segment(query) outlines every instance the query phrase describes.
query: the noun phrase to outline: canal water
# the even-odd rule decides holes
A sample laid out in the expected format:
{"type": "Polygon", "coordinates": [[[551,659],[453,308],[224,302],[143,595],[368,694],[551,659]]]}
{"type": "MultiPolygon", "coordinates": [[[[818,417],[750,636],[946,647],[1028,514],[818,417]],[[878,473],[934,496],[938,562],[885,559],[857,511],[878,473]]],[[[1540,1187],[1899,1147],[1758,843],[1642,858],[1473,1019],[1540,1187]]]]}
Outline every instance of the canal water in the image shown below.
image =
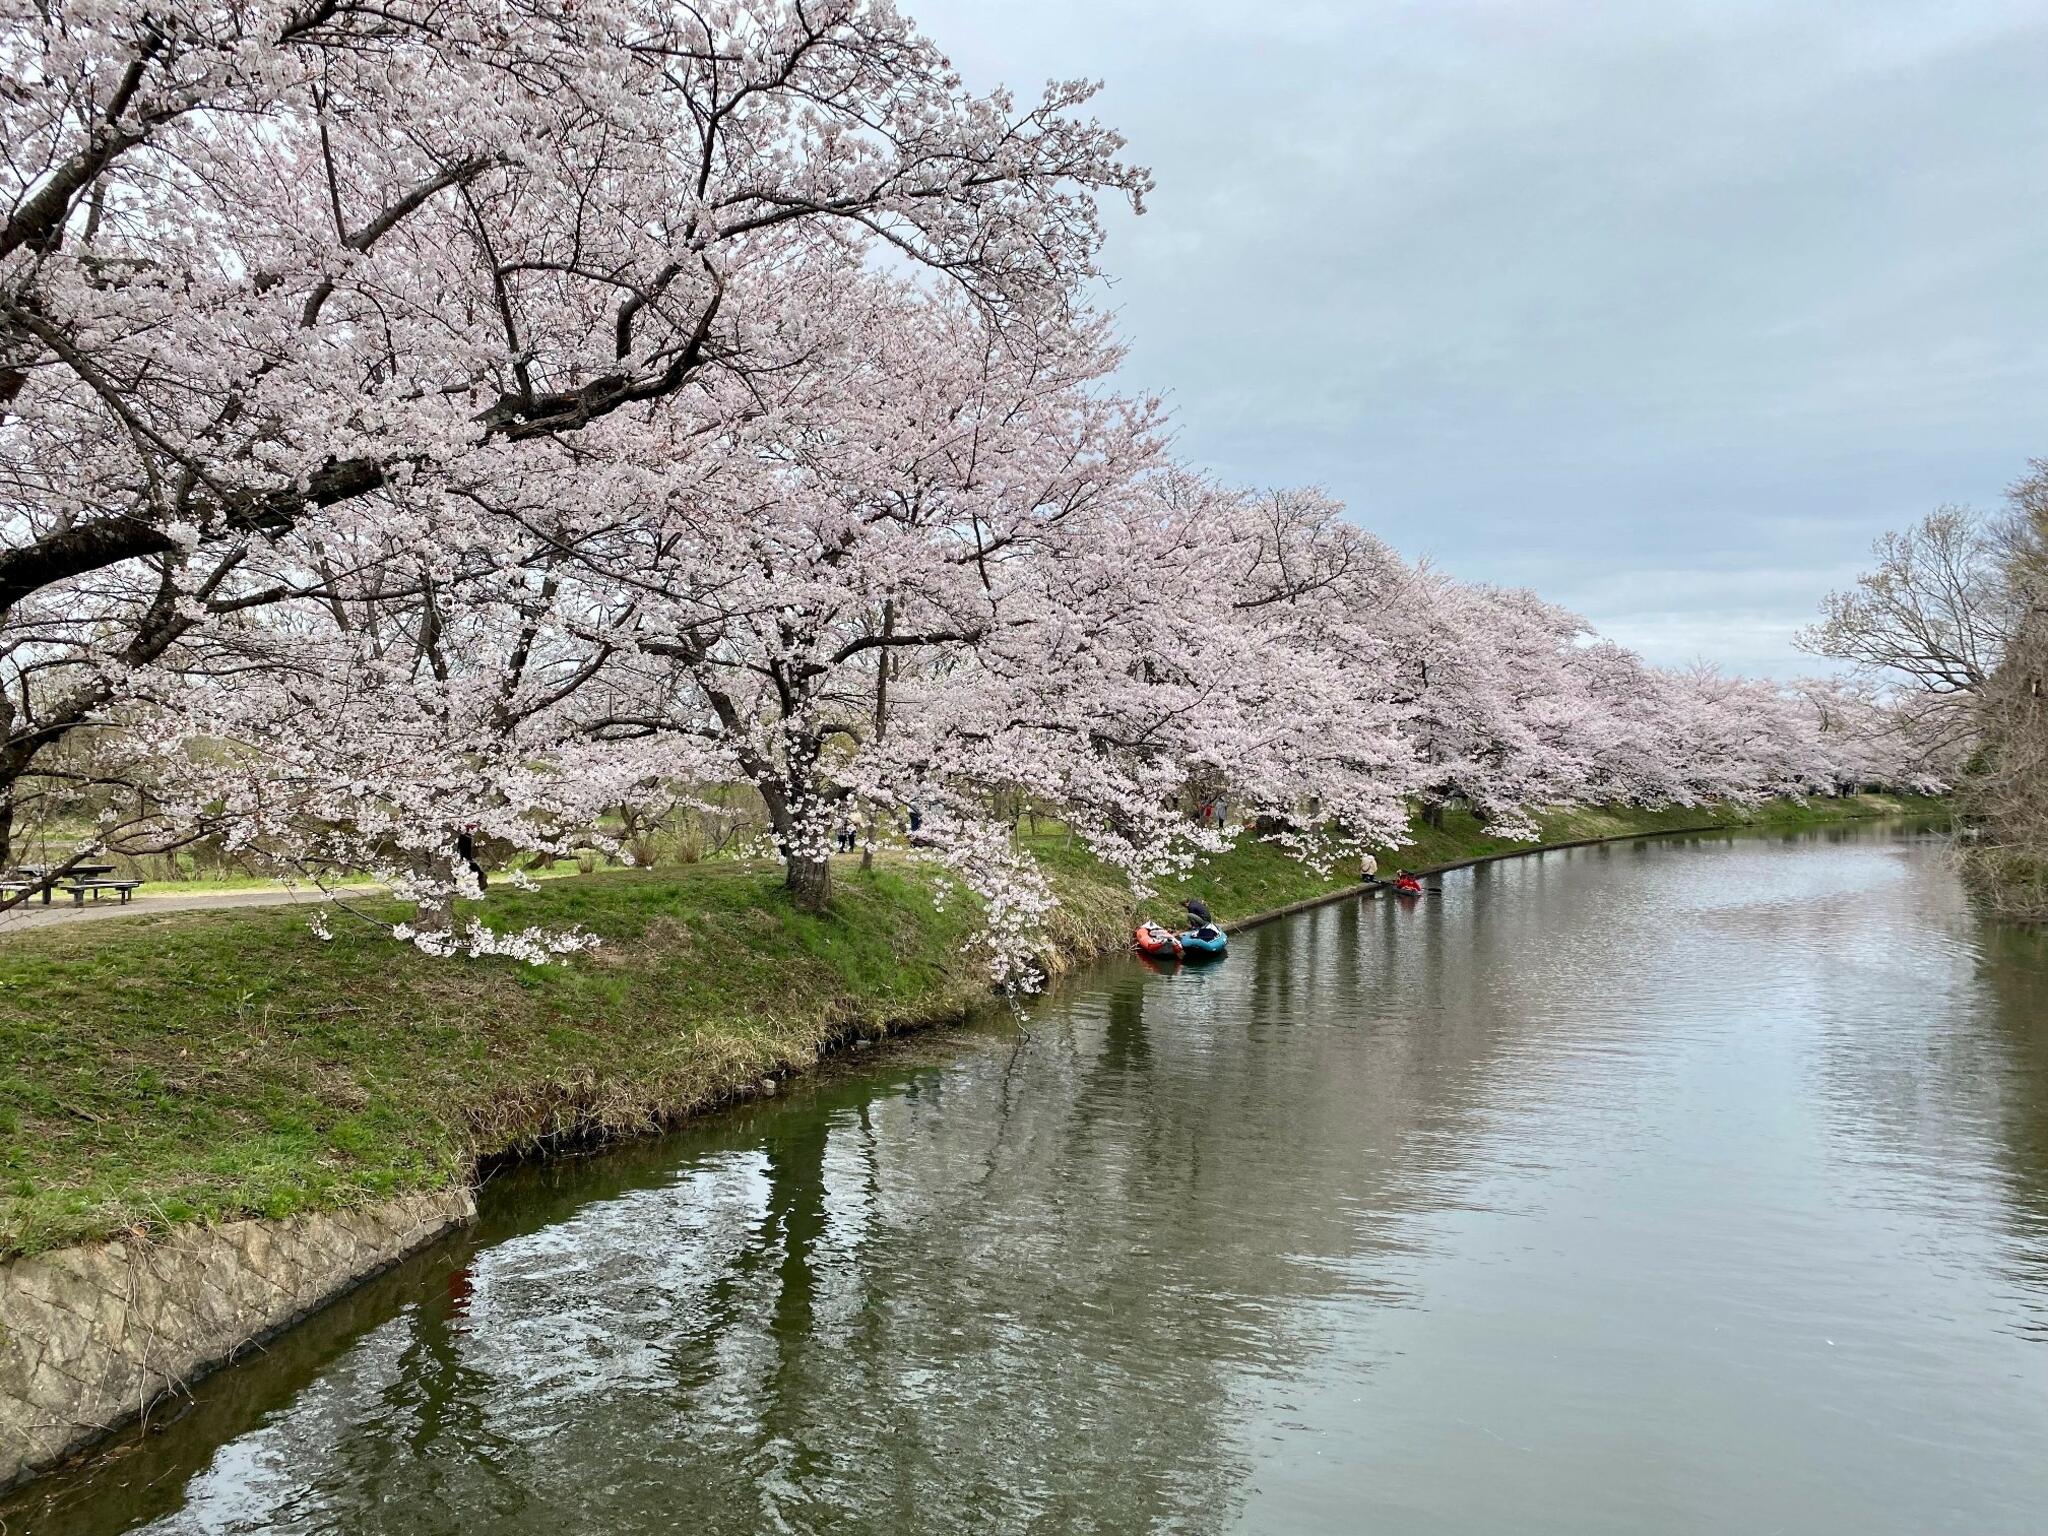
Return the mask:
{"type": "Polygon", "coordinates": [[[1560,852],[1450,875],[1421,903],[1344,903],[1238,936],[1222,965],[1167,975],[1121,960],[1087,974],[1028,1012],[929,1040],[673,1138],[495,1181],[476,1231],[413,1260],[199,1389],[184,1418],[7,1509],[8,1532],[960,1533],[1009,1532],[2038,1533],[2048,1529],[2048,948],[1971,915],[1936,839],[1896,828],[1671,840],[1560,852]]]}

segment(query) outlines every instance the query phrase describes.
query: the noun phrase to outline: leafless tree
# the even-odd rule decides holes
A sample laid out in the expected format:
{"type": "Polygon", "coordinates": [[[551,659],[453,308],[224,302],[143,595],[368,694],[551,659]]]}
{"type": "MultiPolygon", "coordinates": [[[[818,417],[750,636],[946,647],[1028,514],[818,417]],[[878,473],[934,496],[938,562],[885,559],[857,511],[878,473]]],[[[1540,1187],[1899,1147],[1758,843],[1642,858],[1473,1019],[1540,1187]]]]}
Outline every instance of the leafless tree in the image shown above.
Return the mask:
{"type": "Polygon", "coordinates": [[[2036,460],[2028,477],[2013,487],[2009,497],[2010,514],[2000,528],[2005,588],[2012,613],[2006,651],[1984,690],[1982,709],[1985,749],[1976,796],[1983,814],[1984,838],[1971,855],[1987,875],[1984,884],[1996,908],[2009,917],[2048,921],[2048,460],[2036,460]]]}
{"type": "Polygon", "coordinates": [[[1829,594],[1819,623],[1801,632],[1798,643],[1812,654],[1847,663],[1871,679],[1903,690],[1915,703],[1901,714],[1922,752],[1932,758],[1966,753],[1977,737],[1981,695],[2009,646],[2016,615],[2006,579],[2005,543],[2001,526],[1964,507],[1943,506],[1909,529],[1885,534],[1873,547],[1874,564],[1849,590],[1829,594]]]}
{"type": "Polygon", "coordinates": [[[1942,507],[1905,532],[1886,534],[1874,547],[1875,564],[1850,590],[1829,596],[1821,622],[1801,634],[1802,646],[1919,698],[1918,707],[1903,712],[1926,751],[1969,755],[1964,788],[1974,825],[1967,859],[1994,908],[2009,916],[2048,919],[2048,663],[2048,460],[2037,460],[2009,493],[2005,513],[1988,518],[1959,507],[1942,507]]]}

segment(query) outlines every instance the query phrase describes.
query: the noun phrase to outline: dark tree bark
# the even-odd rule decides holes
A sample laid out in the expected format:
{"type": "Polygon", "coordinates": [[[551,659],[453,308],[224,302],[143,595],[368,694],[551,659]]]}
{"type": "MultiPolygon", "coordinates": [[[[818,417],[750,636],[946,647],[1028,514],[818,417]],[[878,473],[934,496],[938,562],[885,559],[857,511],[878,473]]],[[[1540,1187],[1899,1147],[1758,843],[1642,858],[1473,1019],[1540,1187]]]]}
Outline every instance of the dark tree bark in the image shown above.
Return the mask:
{"type": "Polygon", "coordinates": [[[831,891],[831,866],[829,860],[789,854],[786,858],[786,874],[785,885],[799,911],[818,914],[828,907],[831,891]]]}
{"type": "Polygon", "coordinates": [[[785,866],[785,888],[798,910],[814,913],[823,912],[830,900],[831,874],[829,855],[820,857],[811,852],[806,830],[799,827],[794,805],[808,799],[809,779],[801,764],[794,764],[779,774],[764,764],[746,764],[763,799],[775,839],[783,851],[785,866]]]}
{"type": "MultiPolygon", "coordinates": [[[[893,599],[884,599],[880,635],[884,643],[878,652],[876,692],[873,716],[873,740],[878,743],[885,738],[887,726],[888,688],[894,653],[888,643],[894,639],[895,606],[893,599]]],[[[861,866],[864,871],[872,869],[875,827],[872,812],[868,816],[867,835],[863,844],[861,866]]]]}

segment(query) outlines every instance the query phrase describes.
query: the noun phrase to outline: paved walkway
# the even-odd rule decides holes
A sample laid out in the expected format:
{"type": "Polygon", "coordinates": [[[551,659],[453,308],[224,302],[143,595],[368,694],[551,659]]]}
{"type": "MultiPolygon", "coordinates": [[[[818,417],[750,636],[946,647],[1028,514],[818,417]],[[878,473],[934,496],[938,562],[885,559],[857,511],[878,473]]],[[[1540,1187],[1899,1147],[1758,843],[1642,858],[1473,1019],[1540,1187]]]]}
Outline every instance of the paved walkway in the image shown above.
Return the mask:
{"type": "MultiPolygon", "coordinates": [[[[0,935],[48,926],[192,910],[206,910],[298,904],[315,905],[330,899],[320,889],[311,886],[287,889],[269,887],[213,892],[190,892],[150,895],[146,890],[135,894],[127,904],[105,897],[76,907],[60,892],[47,908],[39,900],[0,913],[0,935]]],[[[362,894],[367,888],[351,886],[349,893],[362,894]]]]}

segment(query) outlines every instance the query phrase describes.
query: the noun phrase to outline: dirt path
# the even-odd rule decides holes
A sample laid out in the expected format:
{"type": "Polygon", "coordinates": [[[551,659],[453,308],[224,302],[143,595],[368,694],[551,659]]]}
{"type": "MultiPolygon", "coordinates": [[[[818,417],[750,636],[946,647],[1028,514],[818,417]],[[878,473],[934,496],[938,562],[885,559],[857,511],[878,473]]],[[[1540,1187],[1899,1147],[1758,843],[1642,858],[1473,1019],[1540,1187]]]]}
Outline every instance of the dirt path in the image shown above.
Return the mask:
{"type": "MultiPolygon", "coordinates": [[[[0,935],[64,924],[185,911],[302,904],[310,906],[325,903],[330,897],[314,887],[266,888],[240,890],[159,894],[139,892],[126,904],[106,897],[76,906],[60,892],[48,907],[37,901],[0,913],[0,935]]],[[[350,887],[348,892],[361,895],[366,888],[350,887]]]]}

